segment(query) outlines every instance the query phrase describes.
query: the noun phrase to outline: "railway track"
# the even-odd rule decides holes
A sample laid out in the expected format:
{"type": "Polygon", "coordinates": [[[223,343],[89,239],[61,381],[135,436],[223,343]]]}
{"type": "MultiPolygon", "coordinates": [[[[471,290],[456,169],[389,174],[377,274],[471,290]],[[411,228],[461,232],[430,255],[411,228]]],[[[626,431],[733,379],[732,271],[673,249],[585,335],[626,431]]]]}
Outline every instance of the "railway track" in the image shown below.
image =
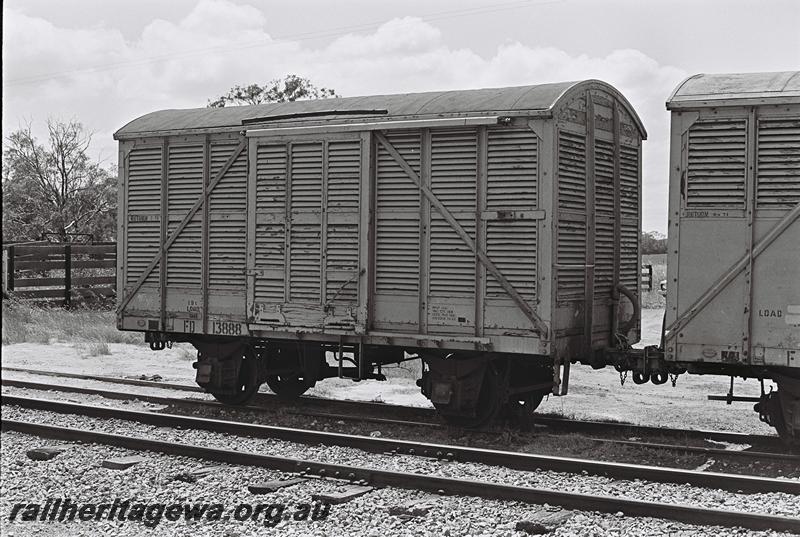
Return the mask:
{"type": "Polygon", "coordinates": [[[700,487],[749,492],[781,492],[800,494],[800,481],[630,464],[551,456],[404,440],[346,434],[313,430],[273,426],[145,411],[140,411],[36,398],[3,395],[1,403],[28,409],[104,419],[117,419],[162,427],[202,430],[256,438],[267,438],[304,444],[348,447],[370,452],[420,456],[462,462],[478,463],[525,471],[545,470],[599,475],[616,479],[640,479],[664,483],[685,483],[700,487]]]}
{"type": "Polygon", "coordinates": [[[537,504],[547,503],[569,509],[610,513],[624,512],[628,516],[654,517],[694,524],[739,527],[756,530],[800,531],[800,519],[761,514],[722,510],[667,503],[644,501],[612,496],[582,494],[480,481],[383,470],[370,467],[360,467],[268,455],[132,436],[106,433],[83,429],[69,428],[19,420],[3,420],[1,429],[61,440],[103,444],[134,450],[156,452],[240,465],[264,467],[308,476],[341,479],[379,487],[392,487],[424,491],[442,494],[472,496],[495,500],[509,500],[537,504]]]}
{"type": "MultiPolygon", "coordinates": [[[[663,442],[631,441],[592,437],[593,441],[660,449],[671,449],[691,453],[737,457],[736,452],[747,458],[756,454],[772,459],[797,458],[791,454],[782,453],[785,449],[777,436],[755,435],[733,432],[653,427],[622,423],[585,420],[572,420],[556,416],[534,415],[533,425],[544,426],[554,431],[608,434],[612,432],[633,436],[673,437],[682,440],[707,440],[751,445],[757,448],[753,451],[739,451],[697,446],[667,444],[663,442]]],[[[446,427],[437,419],[434,409],[393,405],[382,403],[334,400],[305,396],[290,402],[282,400],[271,394],[260,392],[252,405],[238,408],[249,411],[262,412],[267,408],[290,405],[293,413],[326,419],[367,422],[389,425],[436,428],[446,427]]],[[[16,368],[2,368],[6,371],[101,382],[112,384],[171,390],[199,394],[204,394],[203,390],[196,386],[142,380],[16,368]]],[[[120,393],[101,389],[56,385],[3,378],[4,385],[37,389],[100,395],[111,398],[132,398],[130,394],[120,393]]],[[[220,404],[210,401],[135,395],[138,399],[160,404],[180,406],[190,404],[212,408],[222,408],[220,404]]]]}
{"type": "MultiPolygon", "coordinates": [[[[138,400],[154,404],[164,405],[175,408],[204,408],[218,411],[231,409],[214,401],[146,395],[128,392],[119,392],[94,388],[60,385],[10,379],[2,379],[3,386],[43,391],[50,391],[88,395],[94,395],[116,400],[138,400]]],[[[756,451],[734,450],[651,442],[605,439],[585,436],[581,438],[595,442],[640,448],[670,450],[688,453],[699,453],[707,456],[743,458],[758,460],[768,459],[800,462],[800,455],[773,451],[756,451]]],[[[428,422],[415,422],[365,416],[360,416],[359,420],[388,425],[396,425],[426,427],[441,427],[441,425],[428,422]]],[[[339,419],[345,417],[353,418],[353,416],[316,412],[305,413],[301,411],[303,415],[326,417],[330,419],[339,419]]],[[[268,412],[269,408],[250,406],[240,408],[246,411],[262,413],[268,412]]]]}

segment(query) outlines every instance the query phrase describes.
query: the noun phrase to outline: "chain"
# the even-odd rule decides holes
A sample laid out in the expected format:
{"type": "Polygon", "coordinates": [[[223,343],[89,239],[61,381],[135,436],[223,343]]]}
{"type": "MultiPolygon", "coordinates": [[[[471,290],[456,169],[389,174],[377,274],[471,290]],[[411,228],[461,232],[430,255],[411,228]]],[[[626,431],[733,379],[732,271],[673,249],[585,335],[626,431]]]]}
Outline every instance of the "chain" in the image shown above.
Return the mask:
{"type": "Polygon", "coordinates": [[[624,384],[627,378],[628,372],[627,370],[621,370],[623,371],[619,371],[619,374],[621,386],[624,386],[624,384]]]}
{"type": "Polygon", "coordinates": [[[670,373],[669,375],[672,387],[676,387],[676,385],[679,375],[670,373]]]}
{"type": "Polygon", "coordinates": [[[619,333],[615,334],[616,343],[616,347],[624,351],[629,351],[632,347],[625,336],[619,333]]]}

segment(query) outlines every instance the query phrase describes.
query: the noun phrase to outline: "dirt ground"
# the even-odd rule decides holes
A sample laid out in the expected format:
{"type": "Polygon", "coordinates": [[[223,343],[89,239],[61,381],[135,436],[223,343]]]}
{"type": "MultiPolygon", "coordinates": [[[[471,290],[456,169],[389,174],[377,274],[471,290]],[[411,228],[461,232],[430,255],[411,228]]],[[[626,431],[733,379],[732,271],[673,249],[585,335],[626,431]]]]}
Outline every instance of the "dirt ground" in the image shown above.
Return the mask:
{"type": "MultiPolygon", "coordinates": [[[[550,397],[542,403],[539,411],[586,419],[606,419],[658,426],[727,430],[771,435],[774,430],[759,421],[750,403],[735,403],[728,405],[722,402],[707,400],[707,394],[726,394],[729,381],[727,377],[681,375],[675,388],[669,383],[662,385],[635,385],[630,378],[621,386],[619,375],[614,369],[595,370],[581,366],[573,366],[570,379],[569,395],[565,397],[550,397]]],[[[191,366],[193,354],[189,345],[183,344],[158,352],[152,352],[146,346],[118,343],[108,343],[109,354],[92,355],[82,344],[51,342],[50,344],[22,343],[3,345],[3,366],[40,369],[97,375],[134,377],[160,375],[164,381],[193,384],[194,372],[191,366]]],[[[420,393],[414,379],[407,375],[392,377],[389,369],[387,382],[366,381],[357,383],[349,380],[331,379],[319,383],[308,394],[331,398],[373,401],[428,407],[429,403],[420,393]]],[[[663,310],[644,309],[642,323],[643,341],[636,346],[658,344],[663,310]]],[[[740,395],[759,395],[758,382],[737,380],[735,394],[740,395]]],[[[3,373],[10,377],[20,378],[19,373],[3,373]]],[[[46,382],[57,381],[50,377],[46,382]]]]}

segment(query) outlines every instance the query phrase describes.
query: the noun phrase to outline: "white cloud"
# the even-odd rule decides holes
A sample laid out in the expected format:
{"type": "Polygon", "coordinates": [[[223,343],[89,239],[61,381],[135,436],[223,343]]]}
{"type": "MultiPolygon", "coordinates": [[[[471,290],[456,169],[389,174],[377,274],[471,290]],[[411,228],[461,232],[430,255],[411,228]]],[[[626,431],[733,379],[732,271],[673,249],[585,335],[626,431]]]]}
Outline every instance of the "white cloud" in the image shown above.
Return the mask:
{"type": "Polygon", "coordinates": [[[47,21],[7,9],[4,18],[4,71],[5,87],[3,130],[6,135],[24,119],[32,119],[43,128],[46,117],[77,118],[96,133],[96,145],[104,158],[113,160],[116,150],[110,135],[127,121],[149,111],[165,108],[198,107],[235,84],[262,82],[289,73],[297,73],[347,96],[380,93],[398,93],[443,89],[493,87],[596,78],[612,83],[630,100],[647,127],[650,138],[645,144],[645,229],[665,229],[668,121],[663,102],[671,90],[686,74],[679,69],[662,65],[638,50],[618,50],[604,56],[574,55],[555,48],[533,48],[517,42],[500,43],[492,56],[484,57],[470,49],[450,47],[438,27],[412,17],[391,20],[369,33],[342,35],[326,46],[315,49],[299,41],[275,41],[267,30],[269,14],[247,5],[238,5],[226,0],[202,0],[179,21],[153,20],[135,40],[125,40],[120,30],[104,27],[60,28],[47,21]],[[50,73],[68,73],[57,77],[26,78],[50,73]]]}

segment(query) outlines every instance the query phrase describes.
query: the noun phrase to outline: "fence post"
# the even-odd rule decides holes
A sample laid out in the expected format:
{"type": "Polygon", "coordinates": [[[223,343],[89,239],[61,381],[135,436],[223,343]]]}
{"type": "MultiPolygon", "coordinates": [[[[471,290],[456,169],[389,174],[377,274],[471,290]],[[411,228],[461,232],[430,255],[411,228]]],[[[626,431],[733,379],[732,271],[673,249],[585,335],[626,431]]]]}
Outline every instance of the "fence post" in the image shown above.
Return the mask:
{"type": "Polygon", "coordinates": [[[64,307],[68,309],[71,307],[71,244],[67,243],[64,248],[65,264],[65,296],[64,307]]]}
{"type": "Polygon", "coordinates": [[[15,261],[15,247],[12,245],[7,248],[8,261],[7,264],[7,291],[14,291],[14,283],[15,261]]]}

